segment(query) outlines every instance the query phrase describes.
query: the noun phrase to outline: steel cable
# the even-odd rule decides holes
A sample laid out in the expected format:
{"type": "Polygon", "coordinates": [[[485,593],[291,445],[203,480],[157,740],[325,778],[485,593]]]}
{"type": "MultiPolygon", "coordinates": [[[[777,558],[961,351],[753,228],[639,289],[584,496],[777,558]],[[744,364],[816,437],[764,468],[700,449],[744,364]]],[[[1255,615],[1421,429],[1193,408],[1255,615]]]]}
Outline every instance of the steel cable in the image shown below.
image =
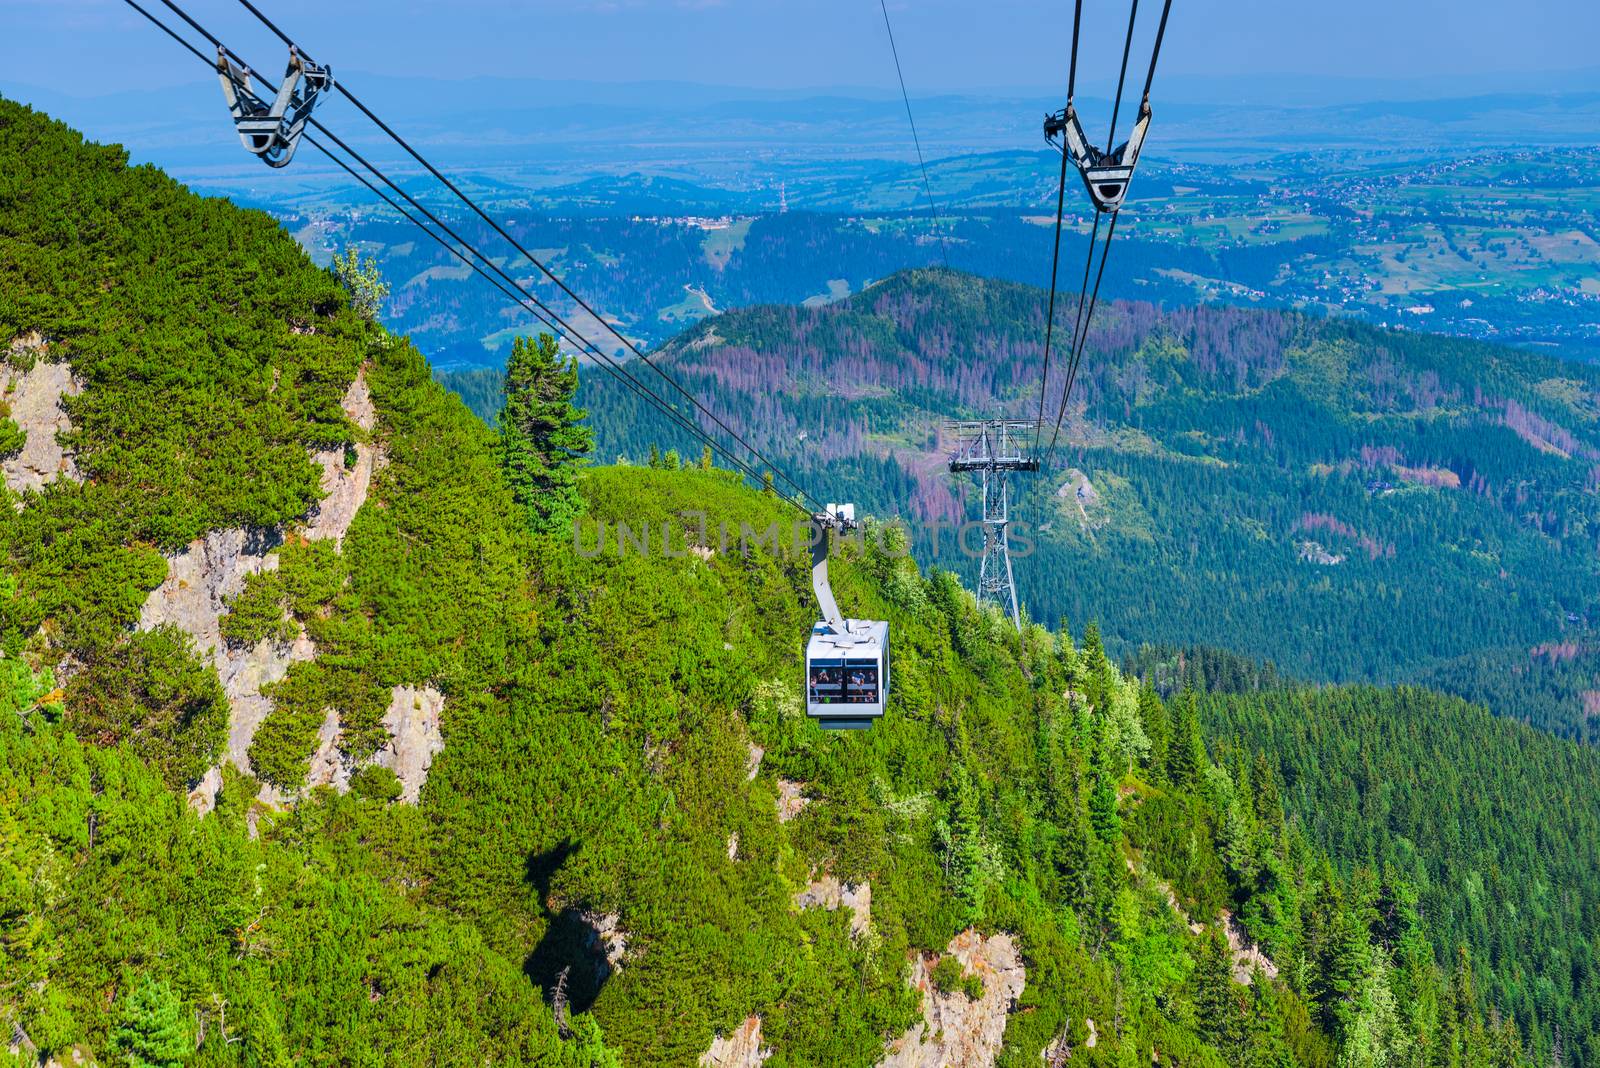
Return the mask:
{"type": "Polygon", "coordinates": [[[880,0],[881,7],[897,74],[927,198],[931,222],[935,233],[940,239],[942,256],[945,268],[950,269],[947,239],[940,225],[937,208],[912,111],[890,19],[885,0],[880,0]]]}
{"type": "MultiPolygon", "coordinates": [[[[560,288],[564,293],[673,389],[803,498],[820,511],[817,500],[796,481],[662,369],[544,263],[508,232],[479,205],[374,112],[343,83],[336,80],[334,88],[489,226],[525,259],[560,288]]],[[[238,1],[287,45],[310,57],[249,0],[238,1]]],[[[172,0],[162,0],[170,7],[177,8],[172,0]]]]}
{"type": "MultiPolygon", "coordinates": [[[[314,118],[311,123],[337,145],[524,295],[520,298],[447,241],[407,212],[322,144],[306,134],[307,140],[331,161],[343,169],[513,301],[535,316],[537,320],[600,361],[601,368],[645,401],[673,419],[684,429],[730,461],[740,473],[759,481],[762,476],[758,471],[712,439],[678,411],[636,380],[589,339],[573,328],[473,245],[458,234],[391,179],[314,118]]],[[[210,68],[215,63],[135,0],[124,1],[210,68]]],[[[248,70],[248,64],[169,0],[162,0],[209,42],[226,52],[248,70]]]]}

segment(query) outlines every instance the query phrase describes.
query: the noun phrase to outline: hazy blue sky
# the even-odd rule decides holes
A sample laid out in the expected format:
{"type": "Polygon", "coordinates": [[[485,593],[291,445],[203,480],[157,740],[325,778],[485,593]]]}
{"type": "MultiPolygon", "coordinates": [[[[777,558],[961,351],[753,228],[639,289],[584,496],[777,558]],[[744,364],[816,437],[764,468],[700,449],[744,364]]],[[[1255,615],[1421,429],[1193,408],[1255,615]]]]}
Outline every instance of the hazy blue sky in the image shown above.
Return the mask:
{"type": "MultiPolygon", "coordinates": [[[[263,7],[316,56],[350,71],[413,72],[451,78],[481,74],[600,80],[666,79],[770,87],[893,85],[878,0],[264,0],[263,7]]],[[[1365,79],[1451,76],[1464,88],[1477,72],[1534,72],[1593,67],[1600,33],[1600,2],[1591,0],[1274,0],[1175,0],[1163,72],[1193,75],[1294,74],[1365,79]]],[[[919,92],[961,87],[1046,87],[1063,82],[1071,0],[893,0],[891,7],[909,82],[919,92]]],[[[145,79],[161,85],[192,79],[173,48],[118,0],[0,0],[0,78],[62,91],[104,92],[145,79]]],[[[266,56],[278,50],[233,0],[186,0],[187,8],[245,54],[266,56]]],[[[1112,64],[1128,0],[1085,0],[1090,63],[1112,64]]],[[[1151,30],[1159,0],[1143,0],[1151,30]]]]}

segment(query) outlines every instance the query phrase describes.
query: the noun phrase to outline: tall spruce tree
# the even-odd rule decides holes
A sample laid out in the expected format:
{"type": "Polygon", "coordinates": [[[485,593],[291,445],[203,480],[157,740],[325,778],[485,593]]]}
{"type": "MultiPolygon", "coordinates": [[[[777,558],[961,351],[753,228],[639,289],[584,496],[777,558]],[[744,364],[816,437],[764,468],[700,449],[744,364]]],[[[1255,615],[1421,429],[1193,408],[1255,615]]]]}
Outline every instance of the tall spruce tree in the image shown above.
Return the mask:
{"type": "Polygon", "coordinates": [[[541,533],[560,532],[579,513],[582,504],[576,488],[576,469],[593,448],[593,431],[581,423],[588,413],[572,404],[579,380],[577,358],[562,358],[554,336],[543,332],[535,339],[516,337],[507,365],[504,404],[500,412],[501,462],[516,500],[528,509],[531,525],[541,533]]]}
{"type": "Polygon", "coordinates": [[[1205,763],[1205,754],[1199,731],[1197,698],[1193,690],[1186,689],[1177,702],[1172,734],[1167,755],[1166,770],[1168,780],[1176,787],[1186,787],[1193,782],[1205,763]]]}

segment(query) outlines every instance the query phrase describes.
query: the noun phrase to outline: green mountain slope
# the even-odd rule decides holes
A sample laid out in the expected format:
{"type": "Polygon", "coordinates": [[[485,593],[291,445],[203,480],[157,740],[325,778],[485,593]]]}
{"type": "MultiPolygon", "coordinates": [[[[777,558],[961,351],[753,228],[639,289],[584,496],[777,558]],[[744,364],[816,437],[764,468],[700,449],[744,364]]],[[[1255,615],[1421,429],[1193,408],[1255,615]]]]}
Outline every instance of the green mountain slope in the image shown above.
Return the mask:
{"type": "MultiPolygon", "coordinates": [[[[1112,647],[1130,651],[1142,643],[1225,646],[1308,680],[1431,680],[1562,734],[1594,739],[1600,663],[1588,647],[1600,616],[1600,474],[1600,370],[1522,351],[1272,312],[1114,304],[1097,314],[1058,452],[1044,479],[1018,481],[1022,499],[1014,511],[1037,550],[1017,563],[1021,595],[1036,620],[1102,618],[1112,647]],[[1583,650],[1550,679],[1536,670],[1540,647],[1577,642],[1583,650]],[[1470,667],[1490,655],[1511,666],[1512,678],[1485,679],[1470,667]]],[[[929,524],[974,519],[974,490],[945,474],[937,430],[946,417],[1036,417],[1045,295],[1011,284],[925,270],[900,274],[828,308],[756,307],[710,319],[681,336],[656,358],[764,451],[823,491],[913,520],[919,554],[968,574],[976,571],[946,527],[936,550],[929,524]]],[[[651,443],[699,452],[660,416],[627,402],[598,375],[590,383],[600,454],[642,456],[651,443]]]]}
{"type": "Polygon", "coordinates": [[[1519,724],[1496,722],[1482,710],[1420,689],[1353,689],[1206,698],[1203,718],[1219,744],[1269,753],[1289,810],[1314,841],[1351,870],[1363,866],[1417,892],[1415,903],[1442,954],[1461,944],[1476,947],[1476,969],[1486,992],[1526,1029],[1565,1043],[1564,1064],[1592,1064],[1600,1060],[1596,1037],[1600,1011],[1600,884],[1600,751],[1555,740],[1519,724]]]}
{"type": "Polygon", "coordinates": [[[800,714],[800,649],[813,615],[803,548],[737,544],[739,530],[792,522],[795,510],[717,470],[589,469],[581,478],[586,538],[535,539],[500,476],[495,438],[431,380],[417,350],[356,317],[336,285],[260,216],[203,199],[25,109],[0,101],[0,309],[10,441],[0,532],[0,1018],[17,1060],[182,1065],[394,1064],[691,1065],[1041,1064],[1235,1066],[1391,1064],[1477,1068],[1528,1063],[1513,1025],[1494,1023],[1464,969],[1429,952],[1425,919],[1390,909],[1382,888],[1340,875],[1284,817],[1269,775],[1248,782],[1208,760],[1189,704],[1166,705],[1112,667],[1092,630],[1082,646],[1035,626],[1021,634],[977,606],[949,573],[917,569],[890,527],[839,553],[836,584],[846,610],[892,621],[896,687],[886,722],[863,735],[825,735],[800,714]],[[622,524],[651,532],[652,553],[619,549],[622,524]]]}

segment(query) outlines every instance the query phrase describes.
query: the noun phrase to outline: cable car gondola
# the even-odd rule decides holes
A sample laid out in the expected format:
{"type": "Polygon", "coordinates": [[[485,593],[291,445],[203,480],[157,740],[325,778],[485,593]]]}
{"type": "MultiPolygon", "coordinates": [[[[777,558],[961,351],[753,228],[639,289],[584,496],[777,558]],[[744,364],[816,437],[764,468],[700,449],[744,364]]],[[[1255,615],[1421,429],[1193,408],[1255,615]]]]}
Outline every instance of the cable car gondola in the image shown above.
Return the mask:
{"type": "Polygon", "coordinates": [[[882,715],[890,692],[889,626],[886,621],[843,619],[832,594],[827,572],[831,530],[847,531],[856,528],[853,505],[828,504],[826,512],[813,515],[811,526],[813,587],[823,618],[813,626],[806,652],[806,713],[824,729],[866,729],[882,715]]]}

